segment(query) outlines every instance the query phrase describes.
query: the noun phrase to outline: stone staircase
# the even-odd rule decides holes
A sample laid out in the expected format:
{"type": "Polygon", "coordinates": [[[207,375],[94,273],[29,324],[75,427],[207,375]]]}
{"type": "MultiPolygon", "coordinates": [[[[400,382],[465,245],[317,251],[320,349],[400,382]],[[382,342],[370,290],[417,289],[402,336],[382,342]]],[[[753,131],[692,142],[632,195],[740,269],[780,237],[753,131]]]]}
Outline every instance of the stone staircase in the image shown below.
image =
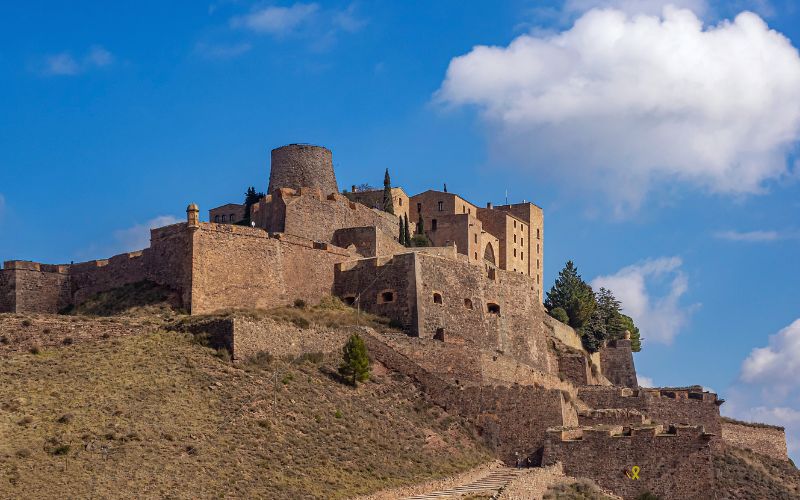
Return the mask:
{"type": "Polygon", "coordinates": [[[488,494],[496,494],[504,487],[513,480],[525,473],[529,469],[501,468],[492,471],[485,476],[468,484],[460,485],[453,488],[405,498],[404,500],[424,500],[446,498],[457,498],[469,494],[483,493],[488,494]]]}

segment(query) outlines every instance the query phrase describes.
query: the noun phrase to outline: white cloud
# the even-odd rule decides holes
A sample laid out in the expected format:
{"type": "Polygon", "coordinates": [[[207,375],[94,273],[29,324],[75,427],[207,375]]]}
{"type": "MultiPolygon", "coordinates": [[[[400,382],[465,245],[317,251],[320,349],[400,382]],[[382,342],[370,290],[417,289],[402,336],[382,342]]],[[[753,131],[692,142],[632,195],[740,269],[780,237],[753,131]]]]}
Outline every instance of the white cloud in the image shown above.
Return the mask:
{"type": "Polygon", "coordinates": [[[669,5],[675,7],[688,9],[697,14],[702,15],[708,11],[708,3],[704,0],[595,0],[567,0],[564,5],[564,11],[568,13],[583,13],[593,9],[601,8],[604,9],[616,9],[631,14],[641,14],[658,15],[662,13],[664,8],[669,5]]]}
{"type": "Polygon", "coordinates": [[[471,106],[479,110],[486,123],[493,154],[541,176],[551,176],[565,185],[604,190],[622,214],[624,209],[638,206],[652,186],[665,182],[677,182],[719,193],[748,194],[763,192],[767,182],[788,175],[787,154],[800,136],[800,55],[785,36],[770,29],[758,15],[744,11],[733,20],[706,27],[694,13],[667,5],[661,15],[631,15],[619,9],[595,9],[582,14],[570,29],[556,34],[524,34],[505,46],[475,46],[469,53],[452,59],[435,100],[450,107],[471,106]]]}
{"type": "Polygon", "coordinates": [[[800,452],[800,317],[789,325],[767,339],[767,346],[754,348],[743,362],[739,376],[739,382],[730,388],[726,404],[722,408],[725,414],[746,421],[767,423],[782,426],[786,428],[789,451],[797,459],[800,452]]]}
{"type": "Polygon", "coordinates": [[[113,55],[107,50],[101,46],[93,46],[80,58],[76,59],[73,55],[67,52],[51,55],[46,57],[41,71],[44,75],[53,76],[71,76],[80,74],[91,69],[103,67],[107,66],[113,63],[114,59],[113,55]]]}
{"type": "Polygon", "coordinates": [[[641,387],[650,388],[655,387],[655,384],[652,378],[642,375],[637,374],[637,378],[639,386],[641,387]]]}
{"type": "Polygon", "coordinates": [[[246,15],[234,17],[231,21],[231,25],[235,27],[242,27],[258,33],[267,34],[275,36],[284,36],[291,33],[301,27],[304,23],[308,23],[319,10],[319,5],[315,3],[296,3],[289,7],[271,6],[256,10],[246,15]]]}
{"type": "Polygon", "coordinates": [[[732,241],[753,242],[766,242],[778,240],[782,236],[776,231],[769,231],[757,230],[755,231],[744,232],[736,231],[722,231],[715,233],[715,238],[732,241]]]}
{"type": "Polygon", "coordinates": [[[598,277],[591,281],[592,289],[597,290],[602,287],[611,290],[623,306],[623,312],[631,316],[639,329],[643,339],[666,344],[670,344],[674,338],[686,324],[692,312],[698,305],[682,306],[679,301],[688,289],[688,279],[681,269],[682,261],[679,257],[668,257],[648,260],[634,265],[628,266],[611,275],[598,277]],[[660,285],[665,285],[666,289],[659,295],[652,290],[660,285]]]}
{"type": "Polygon", "coordinates": [[[116,243],[113,248],[112,253],[120,253],[140,250],[149,246],[150,240],[150,230],[156,228],[174,224],[183,220],[170,215],[162,215],[154,218],[143,224],[137,224],[128,228],[115,231],[113,235],[116,243]]]}
{"type": "Polygon", "coordinates": [[[250,43],[241,43],[229,45],[224,45],[201,43],[195,45],[195,52],[204,57],[212,59],[230,59],[241,55],[251,50],[252,46],[250,43]]]}
{"type": "Polygon", "coordinates": [[[783,388],[796,386],[800,377],[800,318],[768,339],[768,346],[753,349],[742,365],[741,376],[742,380],[748,383],[770,384],[776,390],[783,388]]]}

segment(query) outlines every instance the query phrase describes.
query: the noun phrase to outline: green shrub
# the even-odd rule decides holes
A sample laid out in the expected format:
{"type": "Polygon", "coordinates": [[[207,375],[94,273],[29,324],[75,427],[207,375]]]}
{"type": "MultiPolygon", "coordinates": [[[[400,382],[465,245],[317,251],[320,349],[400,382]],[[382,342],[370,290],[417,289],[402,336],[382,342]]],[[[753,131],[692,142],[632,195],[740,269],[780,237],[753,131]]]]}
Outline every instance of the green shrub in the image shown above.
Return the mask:
{"type": "Polygon", "coordinates": [[[297,298],[299,299],[295,299],[294,303],[294,307],[296,308],[303,309],[306,307],[306,303],[303,299],[297,298]]]}
{"type": "Polygon", "coordinates": [[[566,311],[561,307],[557,307],[550,311],[549,312],[550,316],[559,321],[565,324],[569,324],[569,318],[566,311]]]}

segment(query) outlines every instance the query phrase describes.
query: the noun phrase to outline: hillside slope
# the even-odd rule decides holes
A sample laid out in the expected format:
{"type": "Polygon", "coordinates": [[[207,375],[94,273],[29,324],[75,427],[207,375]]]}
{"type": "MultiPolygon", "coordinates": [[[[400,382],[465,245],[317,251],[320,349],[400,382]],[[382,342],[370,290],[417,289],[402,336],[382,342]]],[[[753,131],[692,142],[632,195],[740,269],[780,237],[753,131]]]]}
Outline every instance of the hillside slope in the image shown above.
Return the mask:
{"type": "Polygon", "coordinates": [[[259,363],[235,368],[211,350],[195,343],[189,334],[155,332],[146,334],[103,339],[43,350],[39,354],[4,352],[0,370],[0,498],[72,498],[83,497],[172,498],[245,497],[284,498],[341,498],[458,472],[490,459],[488,453],[458,420],[426,404],[408,380],[396,374],[377,373],[372,381],[354,390],[335,381],[335,359],[308,359],[292,362],[261,359],[259,363]]]}

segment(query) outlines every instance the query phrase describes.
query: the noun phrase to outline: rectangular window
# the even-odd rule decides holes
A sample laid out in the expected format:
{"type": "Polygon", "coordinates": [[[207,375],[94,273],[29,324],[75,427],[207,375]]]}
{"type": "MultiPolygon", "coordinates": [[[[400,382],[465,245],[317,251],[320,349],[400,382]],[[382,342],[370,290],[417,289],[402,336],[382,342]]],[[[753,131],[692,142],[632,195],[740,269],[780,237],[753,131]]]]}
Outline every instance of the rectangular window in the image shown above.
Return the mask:
{"type": "Polygon", "coordinates": [[[443,211],[443,201],[438,201],[438,211],[443,211]]]}
{"type": "Polygon", "coordinates": [[[536,231],[537,237],[537,239],[541,239],[540,230],[538,227],[536,231]]]}
{"type": "Polygon", "coordinates": [[[537,269],[541,268],[540,267],[540,261],[541,260],[537,259],[537,269]]]}
{"type": "Polygon", "coordinates": [[[477,245],[478,241],[478,236],[476,233],[474,236],[474,241],[477,245]]]}
{"type": "Polygon", "coordinates": [[[422,208],[422,204],[421,203],[417,203],[417,207],[418,213],[421,213],[422,208]]]}
{"type": "Polygon", "coordinates": [[[437,219],[432,219],[431,224],[431,230],[436,230],[437,228],[437,219]]]}

